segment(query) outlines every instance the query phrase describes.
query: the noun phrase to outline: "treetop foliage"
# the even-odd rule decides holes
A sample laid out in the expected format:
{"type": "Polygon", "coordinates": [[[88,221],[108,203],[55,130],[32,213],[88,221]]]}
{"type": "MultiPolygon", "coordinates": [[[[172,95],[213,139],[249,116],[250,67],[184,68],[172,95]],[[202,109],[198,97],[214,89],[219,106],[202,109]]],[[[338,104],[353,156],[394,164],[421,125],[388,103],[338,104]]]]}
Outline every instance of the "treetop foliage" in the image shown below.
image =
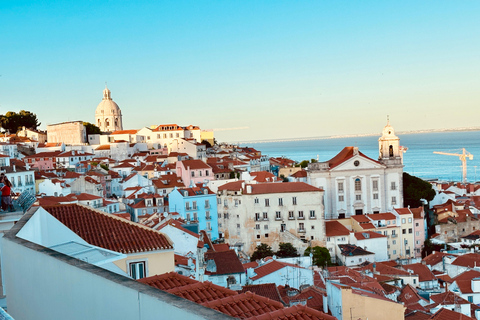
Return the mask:
{"type": "Polygon", "coordinates": [[[422,202],[419,200],[424,199],[431,202],[435,196],[435,191],[430,183],[419,178],[404,172],[403,175],[403,182],[404,202],[404,206],[417,207],[422,206],[422,202]]]}
{"type": "Polygon", "coordinates": [[[8,112],[4,115],[0,115],[0,127],[10,132],[10,134],[15,134],[24,127],[32,130],[36,130],[37,128],[41,124],[38,120],[36,114],[26,110],[22,110],[18,113],[11,111],[8,112]]]}

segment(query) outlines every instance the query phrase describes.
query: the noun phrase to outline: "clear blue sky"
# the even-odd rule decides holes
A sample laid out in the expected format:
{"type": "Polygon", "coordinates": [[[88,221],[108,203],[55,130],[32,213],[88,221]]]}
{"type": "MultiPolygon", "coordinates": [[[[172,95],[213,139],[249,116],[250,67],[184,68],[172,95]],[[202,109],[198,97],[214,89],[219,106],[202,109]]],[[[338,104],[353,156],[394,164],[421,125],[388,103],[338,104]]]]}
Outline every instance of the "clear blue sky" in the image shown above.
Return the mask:
{"type": "Polygon", "coordinates": [[[246,127],[242,130],[220,131],[216,134],[219,141],[230,141],[381,132],[388,116],[397,131],[477,126],[480,103],[480,1],[142,1],[0,1],[0,114],[25,109],[36,113],[43,125],[73,120],[94,121],[95,108],[101,100],[105,80],[122,111],[124,127],[130,130],[161,123],[194,124],[204,129],[246,127]]]}

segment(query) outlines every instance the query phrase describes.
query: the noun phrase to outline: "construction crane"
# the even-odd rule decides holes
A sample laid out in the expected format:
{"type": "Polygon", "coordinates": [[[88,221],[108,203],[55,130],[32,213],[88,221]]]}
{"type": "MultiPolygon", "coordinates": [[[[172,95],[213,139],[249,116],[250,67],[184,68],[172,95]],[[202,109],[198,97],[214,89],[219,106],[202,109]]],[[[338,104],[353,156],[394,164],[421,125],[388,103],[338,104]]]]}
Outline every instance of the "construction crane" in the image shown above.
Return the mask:
{"type": "Polygon", "coordinates": [[[459,158],[462,162],[463,182],[463,183],[467,183],[467,165],[466,160],[473,160],[473,155],[466,151],[465,148],[462,148],[463,151],[462,154],[455,153],[439,152],[435,151],[432,153],[438,154],[454,156],[458,156],[459,158]]]}

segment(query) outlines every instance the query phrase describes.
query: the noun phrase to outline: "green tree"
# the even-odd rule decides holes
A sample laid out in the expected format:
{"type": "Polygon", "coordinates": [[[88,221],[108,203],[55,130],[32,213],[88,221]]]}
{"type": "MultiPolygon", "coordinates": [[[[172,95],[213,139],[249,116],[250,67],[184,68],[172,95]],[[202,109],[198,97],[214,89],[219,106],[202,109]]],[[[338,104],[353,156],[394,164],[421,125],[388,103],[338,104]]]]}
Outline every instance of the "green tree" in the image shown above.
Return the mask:
{"type": "Polygon", "coordinates": [[[314,248],[309,247],[305,250],[304,255],[309,256],[311,252],[313,255],[313,264],[320,267],[323,267],[331,265],[331,257],[329,252],[327,248],[318,246],[312,247],[314,248]]]}
{"type": "Polygon", "coordinates": [[[274,254],[271,247],[266,244],[262,243],[261,244],[257,246],[251,257],[251,261],[255,261],[269,256],[273,256],[274,254]]]}
{"type": "Polygon", "coordinates": [[[280,243],[279,246],[279,250],[274,254],[277,256],[281,258],[294,257],[298,257],[299,255],[296,248],[290,243],[280,243]]]}
{"type": "Polygon", "coordinates": [[[107,171],[109,171],[109,168],[107,164],[102,163],[101,162],[100,167],[107,171]]]}
{"type": "Polygon", "coordinates": [[[23,127],[34,130],[36,130],[41,123],[38,122],[36,114],[32,113],[29,111],[22,110],[18,113],[10,111],[4,115],[0,115],[0,127],[1,127],[13,134],[17,133],[23,127]]]}
{"type": "Polygon", "coordinates": [[[305,168],[308,167],[309,162],[310,163],[314,163],[319,162],[315,159],[311,159],[310,161],[308,160],[304,160],[299,163],[298,163],[294,166],[299,167],[305,168]]]}
{"type": "Polygon", "coordinates": [[[101,132],[100,128],[93,124],[88,122],[83,122],[83,126],[84,125],[86,129],[87,135],[92,134],[100,134],[101,132]]]}
{"type": "Polygon", "coordinates": [[[403,175],[403,182],[404,202],[404,206],[417,207],[423,206],[420,200],[423,199],[430,201],[434,198],[435,194],[431,184],[417,177],[409,175],[408,173],[404,172],[403,175]]]}

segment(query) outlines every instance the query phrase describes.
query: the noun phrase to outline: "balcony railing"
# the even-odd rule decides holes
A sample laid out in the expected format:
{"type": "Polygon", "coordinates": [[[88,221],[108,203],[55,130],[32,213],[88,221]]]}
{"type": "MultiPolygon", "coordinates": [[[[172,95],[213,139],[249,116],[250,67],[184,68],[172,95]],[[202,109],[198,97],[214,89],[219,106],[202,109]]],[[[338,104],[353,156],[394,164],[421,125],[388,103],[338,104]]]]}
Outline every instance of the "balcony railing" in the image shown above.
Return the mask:
{"type": "Polygon", "coordinates": [[[395,234],[392,234],[391,237],[393,238],[395,238],[399,235],[395,234]]]}
{"type": "Polygon", "coordinates": [[[298,231],[300,233],[306,233],[306,229],[303,229],[299,228],[298,231]]]}
{"type": "Polygon", "coordinates": [[[306,218],[304,216],[300,216],[296,219],[300,220],[304,220],[306,218]]]}

